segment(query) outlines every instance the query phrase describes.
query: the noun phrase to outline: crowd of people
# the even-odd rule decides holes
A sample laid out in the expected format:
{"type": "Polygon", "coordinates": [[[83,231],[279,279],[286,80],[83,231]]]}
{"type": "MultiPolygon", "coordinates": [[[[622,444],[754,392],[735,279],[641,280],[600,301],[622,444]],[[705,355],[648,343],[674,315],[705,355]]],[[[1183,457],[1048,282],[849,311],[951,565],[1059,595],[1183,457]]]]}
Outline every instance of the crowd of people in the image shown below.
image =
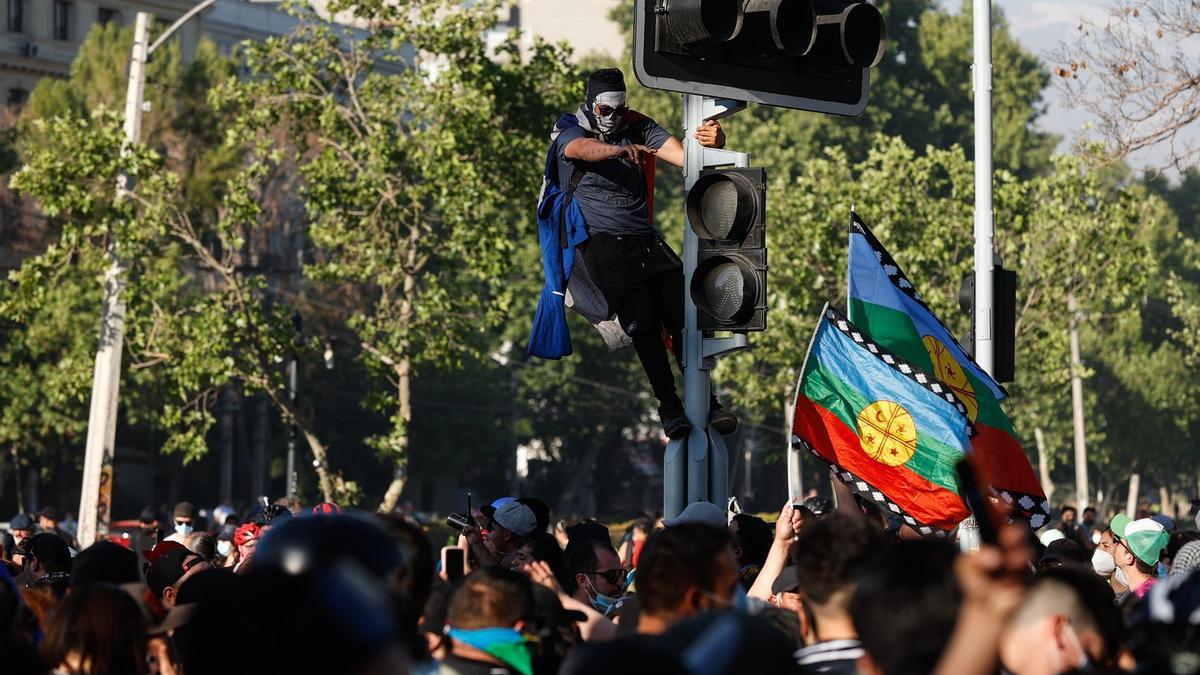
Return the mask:
{"type": "Polygon", "coordinates": [[[774,523],[700,501],[665,520],[642,515],[618,533],[596,520],[558,521],[541,499],[507,496],[454,519],[458,539],[436,547],[427,526],[402,513],[372,514],[325,504],[302,508],[296,499],[263,507],[241,517],[230,509],[198,511],[187,501],[173,507],[169,521],[148,509],[139,517],[140,528],[81,548],[53,510],[14,516],[0,548],[0,673],[7,675],[108,675],[272,673],[569,675],[651,673],[842,673],[885,674],[1200,673],[1200,531],[1163,516],[1115,514],[1105,522],[1065,505],[1053,526],[1032,533],[1017,517],[1001,518],[996,538],[965,552],[948,537],[920,537],[849,493],[784,505],[774,523]]]}

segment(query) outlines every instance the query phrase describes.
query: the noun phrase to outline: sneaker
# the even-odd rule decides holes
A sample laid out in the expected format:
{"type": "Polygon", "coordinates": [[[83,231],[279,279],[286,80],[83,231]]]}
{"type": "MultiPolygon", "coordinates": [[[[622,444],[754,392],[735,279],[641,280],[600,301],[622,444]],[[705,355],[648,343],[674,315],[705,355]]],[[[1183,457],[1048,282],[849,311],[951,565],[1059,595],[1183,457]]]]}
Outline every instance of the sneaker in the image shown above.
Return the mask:
{"type": "Polygon", "coordinates": [[[738,420],[734,415],[724,410],[723,406],[714,397],[710,402],[709,424],[712,429],[723,435],[729,435],[738,429],[738,420]]]}
{"type": "Polygon", "coordinates": [[[665,434],[672,439],[678,439],[686,436],[691,432],[692,426],[690,422],[687,418],[681,405],[679,406],[665,405],[658,408],[659,417],[664,429],[665,434]]]}

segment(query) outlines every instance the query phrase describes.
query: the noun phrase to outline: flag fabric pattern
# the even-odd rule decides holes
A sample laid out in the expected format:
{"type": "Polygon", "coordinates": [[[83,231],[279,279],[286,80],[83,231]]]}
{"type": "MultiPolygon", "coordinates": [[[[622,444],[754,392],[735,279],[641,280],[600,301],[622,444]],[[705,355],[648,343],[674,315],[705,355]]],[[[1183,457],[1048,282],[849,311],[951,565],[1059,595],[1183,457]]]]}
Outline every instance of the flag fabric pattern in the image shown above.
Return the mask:
{"type": "Polygon", "coordinates": [[[972,428],[963,405],[951,390],[927,373],[877,344],[872,338],[826,304],[809,348],[796,391],[793,437],[813,453],[833,465],[836,476],[854,491],[923,534],[944,534],[970,514],[958,493],[955,465],[971,445],[972,428]]]}
{"type": "Polygon", "coordinates": [[[929,308],[895,261],[856,213],[852,214],[849,241],[848,288],[848,312],[850,320],[870,334],[878,344],[934,376],[952,391],[964,405],[976,431],[972,447],[981,471],[997,495],[1027,517],[1034,529],[1045,525],[1049,516],[1049,507],[1037,476],[1000,402],[1007,394],[963,349],[953,335],[929,308]]]}

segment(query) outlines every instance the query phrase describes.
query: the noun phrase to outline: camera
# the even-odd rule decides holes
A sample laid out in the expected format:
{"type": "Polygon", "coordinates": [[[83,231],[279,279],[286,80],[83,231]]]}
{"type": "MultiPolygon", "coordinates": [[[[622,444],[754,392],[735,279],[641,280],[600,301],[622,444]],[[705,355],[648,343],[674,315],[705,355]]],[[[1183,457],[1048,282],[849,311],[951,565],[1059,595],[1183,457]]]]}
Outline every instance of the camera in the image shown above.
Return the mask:
{"type": "Polygon", "coordinates": [[[472,525],[470,518],[465,515],[457,513],[452,513],[447,516],[446,522],[449,526],[458,530],[464,529],[472,525]]]}

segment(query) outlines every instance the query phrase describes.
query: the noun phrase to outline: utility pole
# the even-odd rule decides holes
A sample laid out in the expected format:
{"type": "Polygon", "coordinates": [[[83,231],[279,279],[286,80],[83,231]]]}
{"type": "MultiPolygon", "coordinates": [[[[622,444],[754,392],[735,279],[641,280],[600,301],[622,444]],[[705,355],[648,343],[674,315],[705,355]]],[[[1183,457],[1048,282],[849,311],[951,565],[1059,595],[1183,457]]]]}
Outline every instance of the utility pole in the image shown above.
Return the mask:
{"type": "MultiPolygon", "coordinates": [[[[748,344],[745,334],[739,333],[727,338],[707,338],[698,328],[698,309],[689,291],[698,262],[699,237],[688,222],[684,225],[684,322],[683,331],[684,408],[693,429],[687,438],[670,440],[664,458],[664,515],[673,517],[689,504],[698,501],[708,501],[724,509],[728,496],[728,450],[721,435],[708,427],[711,386],[710,373],[718,357],[745,349],[748,344]]],[[[706,166],[729,165],[742,168],[748,167],[749,158],[747,154],[700,146],[693,134],[704,121],[724,118],[745,109],[745,102],[704,97],[687,93],[683,97],[685,132],[685,194],[690,191],[706,166]]]]}
{"type": "Polygon", "coordinates": [[[993,306],[993,236],[994,232],[992,176],[993,171],[992,150],[992,97],[991,0],[974,0],[973,24],[974,32],[974,63],[972,67],[974,98],[974,141],[975,209],[974,213],[975,245],[974,251],[975,295],[974,311],[975,339],[974,359],[982,369],[990,375],[994,375],[993,306]]]}
{"type": "Polygon", "coordinates": [[[1081,316],[1075,295],[1072,291],[1067,297],[1069,320],[1071,360],[1071,384],[1074,439],[1074,449],[1076,496],[1076,507],[1081,511],[1087,507],[1089,500],[1086,445],[1084,419],[1082,380],[1083,365],[1081,359],[1079,336],[1079,324],[1081,316]]]}
{"type": "MultiPolygon", "coordinates": [[[[292,417],[289,424],[288,433],[286,467],[286,495],[290,497],[297,494],[296,450],[298,431],[295,418],[297,414],[298,358],[294,352],[289,359],[287,375],[288,381],[288,394],[292,417]]],[[[297,337],[302,332],[302,317],[297,311],[292,318],[297,337]]]]}
{"type": "MultiPolygon", "coordinates": [[[[101,308],[99,339],[95,362],[84,463],[77,540],[86,547],[106,530],[109,522],[113,473],[112,473],[126,307],[124,296],[127,268],[114,233],[110,232],[107,254],[109,265],[105,273],[103,304],[101,308]]],[[[125,146],[121,151],[126,154],[140,139],[147,62],[151,54],[183,24],[213,4],[216,0],[204,0],[186,13],[162,34],[154,44],[149,45],[149,32],[152,15],[141,11],[135,17],[134,36],[124,118],[125,146]]],[[[124,199],[132,188],[130,176],[122,175],[118,180],[116,199],[124,199]]]]}
{"type": "MultiPolygon", "coordinates": [[[[124,296],[127,268],[114,233],[110,231],[107,254],[109,265],[105,273],[103,304],[101,310],[99,344],[95,360],[79,513],[78,540],[82,546],[90,545],[107,528],[110,514],[113,460],[126,307],[124,296]]],[[[126,154],[139,139],[149,42],[150,13],[139,12],[135,18],[134,39],[124,117],[125,146],[121,151],[126,154]]],[[[131,187],[131,177],[123,174],[118,178],[117,199],[125,199],[131,187]]]]}

